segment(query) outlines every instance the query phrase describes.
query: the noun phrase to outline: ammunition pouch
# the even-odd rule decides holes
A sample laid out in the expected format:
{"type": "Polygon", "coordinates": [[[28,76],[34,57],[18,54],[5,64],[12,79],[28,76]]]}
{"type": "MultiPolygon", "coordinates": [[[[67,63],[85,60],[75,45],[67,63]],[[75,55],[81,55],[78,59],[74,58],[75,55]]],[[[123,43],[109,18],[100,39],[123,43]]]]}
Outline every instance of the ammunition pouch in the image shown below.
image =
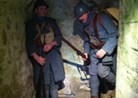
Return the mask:
{"type": "Polygon", "coordinates": [[[108,55],[110,54],[107,54],[103,57],[102,62],[104,66],[116,66],[116,62],[115,64],[116,60],[117,48],[117,46],[112,53],[113,54],[108,55]]]}
{"type": "Polygon", "coordinates": [[[111,55],[105,55],[103,59],[102,58],[102,63],[104,66],[108,66],[113,65],[113,56],[111,55]]]}

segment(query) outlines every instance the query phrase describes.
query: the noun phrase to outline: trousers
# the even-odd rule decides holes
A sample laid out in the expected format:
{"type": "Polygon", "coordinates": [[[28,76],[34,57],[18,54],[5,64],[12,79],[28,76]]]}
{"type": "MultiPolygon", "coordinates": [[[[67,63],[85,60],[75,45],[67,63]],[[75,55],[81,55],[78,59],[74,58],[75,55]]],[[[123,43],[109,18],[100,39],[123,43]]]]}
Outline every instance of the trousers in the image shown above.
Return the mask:
{"type": "MultiPolygon", "coordinates": [[[[45,89],[46,89],[46,98],[58,98],[58,89],[59,89],[59,85],[58,85],[58,82],[55,82],[53,73],[52,73],[52,70],[50,66],[50,76],[49,77],[50,77],[50,84],[45,84],[45,89]]],[[[44,98],[43,93],[41,97],[44,98]],[[43,96],[43,97],[42,96],[43,96]]],[[[43,90],[41,92],[43,92],[43,90]]],[[[37,86],[37,83],[36,86],[37,86]]]]}
{"type": "Polygon", "coordinates": [[[89,82],[91,91],[91,96],[98,96],[99,91],[99,87],[100,83],[98,77],[98,76],[105,79],[109,82],[111,83],[115,83],[116,80],[115,75],[111,70],[111,67],[109,66],[103,66],[99,59],[97,58],[95,54],[93,54],[90,56],[91,64],[89,68],[90,80],[90,84],[89,82]]]}

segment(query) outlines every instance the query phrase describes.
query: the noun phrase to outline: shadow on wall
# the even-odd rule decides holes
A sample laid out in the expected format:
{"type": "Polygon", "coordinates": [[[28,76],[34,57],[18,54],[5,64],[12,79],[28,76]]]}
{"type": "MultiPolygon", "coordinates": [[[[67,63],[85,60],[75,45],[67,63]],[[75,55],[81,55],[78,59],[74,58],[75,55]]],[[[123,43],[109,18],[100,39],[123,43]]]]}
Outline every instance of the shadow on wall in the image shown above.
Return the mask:
{"type": "Polygon", "coordinates": [[[84,40],[85,33],[83,29],[83,27],[79,20],[77,19],[76,18],[73,24],[73,35],[79,35],[82,40],[84,40]]]}
{"type": "Polygon", "coordinates": [[[80,75],[80,80],[83,81],[88,80],[87,75],[89,75],[88,72],[88,68],[85,64],[84,62],[84,65],[81,65],[67,60],[63,59],[64,62],[72,66],[76,67],[80,75]],[[82,78],[81,70],[82,71],[83,71],[85,75],[85,78],[82,78]]]}

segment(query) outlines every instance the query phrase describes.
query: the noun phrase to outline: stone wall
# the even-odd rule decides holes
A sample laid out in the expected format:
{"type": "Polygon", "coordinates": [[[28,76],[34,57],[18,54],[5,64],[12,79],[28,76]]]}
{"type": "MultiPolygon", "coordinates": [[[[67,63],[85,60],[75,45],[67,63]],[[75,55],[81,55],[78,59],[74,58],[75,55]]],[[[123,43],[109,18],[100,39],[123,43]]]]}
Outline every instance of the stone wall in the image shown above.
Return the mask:
{"type": "Polygon", "coordinates": [[[33,94],[32,72],[32,66],[30,66],[30,63],[27,58],[25,44],[25,31],[24,29],[25,13],[23,9],[23,5],[25,5],[26,1],[17,1],[15,0],[11,1],[5,0],[1,0],[0,3],[0,98],[26,98],[26,96],[32,96],[33,94]]]}
{"type": "Polygon", "coordinates": [[[117,87],[116,92],[117,90],[116,98],[138,98],[138,63],[138,28],[138,16],[137,11],[138,13],[137,7],[138,1],[134,0],[130,1],[131,0],[121,0],[120,3],[120,28],[119,33],[120,35],[118,44],[119,44],[118,51],[118,55],[117,78],[117,87]]]}

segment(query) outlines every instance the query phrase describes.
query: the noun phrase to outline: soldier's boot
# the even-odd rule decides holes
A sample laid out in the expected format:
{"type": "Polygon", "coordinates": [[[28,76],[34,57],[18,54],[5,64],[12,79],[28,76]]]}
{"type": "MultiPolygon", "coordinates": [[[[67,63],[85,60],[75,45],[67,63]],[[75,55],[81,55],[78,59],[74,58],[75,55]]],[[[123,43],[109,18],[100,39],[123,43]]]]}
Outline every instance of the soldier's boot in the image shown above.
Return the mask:
{"type": "Polygon", "coordinates": [[[110,94],[111,98],[115,98],[116,92],[116,88],[115,84],[112,84],[113,90],[110,94]]]}
{"type": "Polygon", "coordinates": [[[111,93],[111,95],[110,93],[111,98],[115,98],[116,93],[115,88],[111,93]]]}

